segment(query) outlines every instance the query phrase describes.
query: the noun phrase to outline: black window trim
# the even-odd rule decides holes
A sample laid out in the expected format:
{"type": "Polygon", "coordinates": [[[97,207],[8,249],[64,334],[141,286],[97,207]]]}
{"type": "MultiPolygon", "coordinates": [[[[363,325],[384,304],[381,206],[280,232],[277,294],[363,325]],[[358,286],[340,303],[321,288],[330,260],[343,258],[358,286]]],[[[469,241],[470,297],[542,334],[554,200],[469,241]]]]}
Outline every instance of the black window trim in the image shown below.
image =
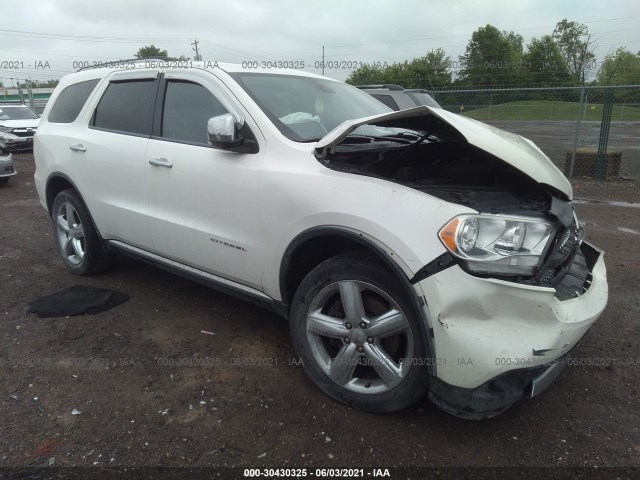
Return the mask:
{"type": "Polygon", "coordinates": [[[102,99],[107,90],[112,83],[127,83],[135,81],[148,81],[152,79],[148,78],[149,79],[141,78],[115,78],[109,81],[107,86],[102,93],[99,100],[93,108],[92,114],[90,118],[88,128],[90,129],[112,133],[136,137],[150,139],[153,134],[153,126],[155,117],[158,98],[158,94],[159,86],[164,75],[161,73],[152,80],[155,85],[156,92],[155,93],[155,99],[153,103],[152,122],[151,134],[143,134],[120,130],[97,127],[94,125],[96,112],[101,99],[102,99]]]}

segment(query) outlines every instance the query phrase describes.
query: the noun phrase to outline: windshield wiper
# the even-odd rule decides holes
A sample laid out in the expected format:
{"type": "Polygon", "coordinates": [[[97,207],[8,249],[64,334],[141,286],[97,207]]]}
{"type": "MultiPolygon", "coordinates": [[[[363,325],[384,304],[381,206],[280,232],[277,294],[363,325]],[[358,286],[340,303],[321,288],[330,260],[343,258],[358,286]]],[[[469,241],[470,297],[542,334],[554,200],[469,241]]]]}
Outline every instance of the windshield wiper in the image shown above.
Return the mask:
{"type": "Polygon", "coordinates": [[[411,151],[412,151],[418,146],[424,142],[427,138],[431,136],[431,132],[426,132],[426,133],[413,143],[408,146],[398,154],[398,156],[393,160],[396,162],[401,158],[411,151]]]}
{"type": "Polygon", "coordinates": [[[379,137],[360,134],[350,134],[345,137],[345,141],[351,140],[350,144],[359,144],[381,142],[392,142],[396,143],[405,144],[410,143],[406,139],[391,137],[379,137]]]}

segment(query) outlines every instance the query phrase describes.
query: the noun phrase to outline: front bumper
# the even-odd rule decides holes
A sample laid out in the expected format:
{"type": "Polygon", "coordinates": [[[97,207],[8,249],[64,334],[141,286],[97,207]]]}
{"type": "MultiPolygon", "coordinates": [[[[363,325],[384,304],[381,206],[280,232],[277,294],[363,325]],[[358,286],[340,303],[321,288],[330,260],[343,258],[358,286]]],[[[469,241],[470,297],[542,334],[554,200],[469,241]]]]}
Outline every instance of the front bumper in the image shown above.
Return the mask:
{"type": "Polygon", "coordinates": [[[543,392],[562,372],[567,364],[565,356],[547,365],[508,371],[475,388],[465,388],[452,386],[435,377],[430,384],[428,394],[431,401],[447,412],[455,416],[470,420],[479,420],[495,416],[503,412],[516,402],[523,399],[532,398],[543,392]]]}
{"type": "Polygon", "coordinates": [[[12,152],[33,150],[33,136],[27,137],[22,137],[14,135],[7,133],[0,133],[0,148],[12,152]]]}
{"type": "Polygon", "coordinates": [[[562,360],[584,335],[605,308],[609,296],[603,253],[585,242],[581,247],[589,260],[590,284],[578,297],[560,301],[554,288],[540,287],[471,276],[455,265],[418,283],[427,302],[426,310],[431,322],[434,349],[433,360],[435,367],[430,396],[436,403],[452,413],[469,418],[482,418],[498,414],[516,401],[541,392],[561,373],[562,360]]]}
{"type": "Polygon", "coordinates": [[[17,174],[13,163],[13,159],[11,155],[4,157],[0,155],[0,178],[7,178],[13,176],[17,174]]]}

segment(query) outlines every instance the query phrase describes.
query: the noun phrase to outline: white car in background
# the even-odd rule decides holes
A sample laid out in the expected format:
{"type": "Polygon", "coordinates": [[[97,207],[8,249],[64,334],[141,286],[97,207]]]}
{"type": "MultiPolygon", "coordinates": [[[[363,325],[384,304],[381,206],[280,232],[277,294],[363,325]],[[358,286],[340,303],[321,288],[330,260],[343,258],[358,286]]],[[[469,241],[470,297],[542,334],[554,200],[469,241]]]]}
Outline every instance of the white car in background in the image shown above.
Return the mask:
{"type": "Polygon", "coordinates": [[[192,68],[163,67],[162,62],[139,61],[126,69],[85,69],[61,80],[43,114],[35,147],[35,182],[42,205],[49,212],[56,245],[68,270],[83,276],[107,267],[114,253],[129,254],[276,311],[289,320],[294,348],[311,380],[330,397],[361,410],[386,413],[409,406],[428,393],[430,399],[453,415],[476,419],[497,415],[518,400],[538,395],[562,372],[567,356],[606,307],[608,290],[602,252],[584,241],[584,231],[573,210],[571,183],[530,140],[428,105],[395,112],[361,90],[321,76],[289,70],[244,70],[238,65],[194,63],[192,68]]]}
{"type": "Polygon", "coordinates": [[[33,149],[33,139],[39,124],[40,119],[39,115],[30,108],[22,104],[14,104],[0,103],[0,153],[5,152],[9,152],[28,151],[33,149]]]}

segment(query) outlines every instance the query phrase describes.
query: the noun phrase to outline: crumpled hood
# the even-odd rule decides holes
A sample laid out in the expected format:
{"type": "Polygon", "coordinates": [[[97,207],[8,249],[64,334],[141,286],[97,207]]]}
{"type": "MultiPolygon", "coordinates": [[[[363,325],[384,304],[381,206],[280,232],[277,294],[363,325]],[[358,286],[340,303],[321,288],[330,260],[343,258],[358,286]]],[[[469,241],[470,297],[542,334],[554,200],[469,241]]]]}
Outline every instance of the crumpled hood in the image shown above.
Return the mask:
{"type": "Polygon", "coordinates": [[[316,153],[317,157],[323,157],[327,149],[340,143],[350,133],[361,125],[393,121],[393,127],[402,127],[402,119],[411,119],[411,126],[406,128],[415,128],[416,121],[421,117],[437,117],[451,127],[469,143],[500,159],[521,171],[539,183],[551,186],[565,194],[568,198],[572,200],[572,188],[570,183],[562,173],[540,149],[531,141],[519,135],[502,130],[472,119],[441,109],[433,108],[426,106],[420,106],[415,108],[347,121],[342,123],[317,142],[316,147],[316,153]]]}

